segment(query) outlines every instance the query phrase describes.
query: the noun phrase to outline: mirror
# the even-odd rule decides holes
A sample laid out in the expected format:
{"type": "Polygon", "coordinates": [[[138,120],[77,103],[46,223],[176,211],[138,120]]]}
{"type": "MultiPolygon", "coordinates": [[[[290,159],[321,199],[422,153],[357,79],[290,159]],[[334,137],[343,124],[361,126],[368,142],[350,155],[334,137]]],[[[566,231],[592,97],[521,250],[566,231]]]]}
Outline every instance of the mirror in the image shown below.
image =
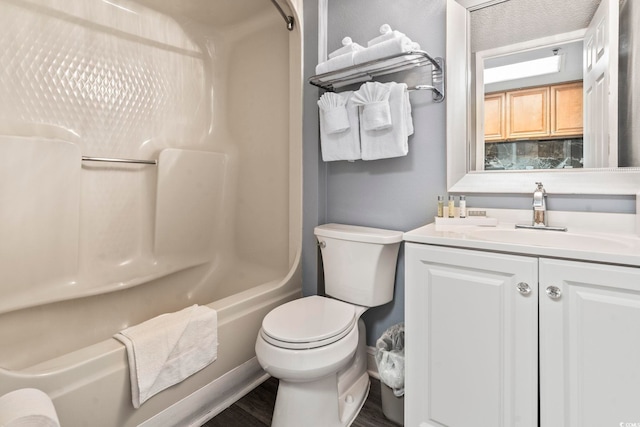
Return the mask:
{"type": "Polygon", "coordinates": [[[576,127],[564,127],[557,133],[558,124],[566,123],[566,116],[582,117],[575,106],[552,102],[567,97],[569,85],[573,94],[583,91],[576,87],[588,81],[582,70],[589,67],[586,59],[602,57],[601,38],[592,38],[587,28],[601,0],[576,0],[559,2],[551,0],[494,0],[489,2],[477,0],[461,0],[470,10],[451,0],[447,0],[447,66],[449,101],[447,106],[448,186],[451,192],[529,192],[530,183],[542,179],[548,189],[557,193],[634,194],[640,189],[640,141],[631,117],[637,116],[640,99],[637,86],[629,77],[640,70],[633,52],[636,35],[631,24],[640,18],[640,5],[632,5],[630,0],[602,0],[620,5],[620,41],[613,40],[613,46],[619,45],[619,72],[612,73],[610,86],[615,88],[619,79],[621,98],[608,104],[601,89],[589,83],[584,100],[586,116],[584,132],[576,127]],[[563,70],[572,69],[574,73],[563,79],[546,80],[538,78],[527,85],[524,79],[484,86],[484,70],[528,59],[558,56],[563,70]],[[518,108],[531,115],[523,99],[544,96],[534,92],[545,92],[547,133],[541,136],[515,122],[508,122],[513,133],[499,134],[500,124],[486,121],[485,108],[492,114],[503,110],[510,105],[516,112],[504,115],[515,121],[518,108]],[[583,40],[595,40],[593,57],[581,53],[583,40]],[[450,92],[459,82],[466,91],[450,92]],[[485,101],[485,94],[495,95],[499,100],[485,101]],[[565,116],[553,116],[552,108],[565,116]],[[466,130],[459,129],[461,123],[466,125],[466,130]],[[609,124],[610,132],[601,124],[609,124]],[[461,35],[460,30],[466,28],[466,33],[461,35]],[[619,108],[619,122],[615,119],[619,108]]]}
{"type": "Polygon", "coordinates": [[[476,92],[475,96],[476,126],[475,141],[477,170],[520,170],[582,168],[595,162],[594,150],[589,150],[588,124],[583,124],[583,32],[565,34],[561,37],[546,38],[501,48],[498,55],[495,49],[475,52],[475,72],[476,92]]]}

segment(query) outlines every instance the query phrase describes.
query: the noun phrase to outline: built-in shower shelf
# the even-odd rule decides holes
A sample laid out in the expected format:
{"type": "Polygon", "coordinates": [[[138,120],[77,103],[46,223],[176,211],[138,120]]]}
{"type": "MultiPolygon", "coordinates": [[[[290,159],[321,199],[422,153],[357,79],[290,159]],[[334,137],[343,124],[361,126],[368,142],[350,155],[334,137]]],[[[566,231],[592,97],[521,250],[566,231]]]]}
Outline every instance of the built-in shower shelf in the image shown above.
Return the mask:
{"type": "Polygon", "coordinates": [[[322,74],[315,75],[309,78],[309,83],[328,91],[334,91],[342,87],[362,82],[373,80],[378,77],[419,67],[432,66],[432,80],[431,85],[419,85],[409,88],[409,90],[432,90],[434,102],[442,102],[445,96],[444,85],[444,60],[439,57],[432,57],[425,51],[410,51],[389,56],[322,74]]]}

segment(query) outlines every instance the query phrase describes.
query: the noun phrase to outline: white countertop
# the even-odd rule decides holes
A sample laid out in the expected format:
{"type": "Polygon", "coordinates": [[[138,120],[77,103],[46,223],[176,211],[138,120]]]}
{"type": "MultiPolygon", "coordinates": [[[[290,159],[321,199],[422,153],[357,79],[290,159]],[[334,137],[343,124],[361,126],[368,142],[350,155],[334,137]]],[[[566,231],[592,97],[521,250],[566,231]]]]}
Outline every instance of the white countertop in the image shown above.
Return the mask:
{"type": "Polygon", "coordinates": [[[540,230],[515,229],[515,224],[531,224],[532,211],[487,209],[487,216],[498,218],[498,225],[494,227],[474,226],[456,226],[438,227],[432,223],[405,233],[404,240],[409,242],[510,253],[635,266],[640,266],[640,238],[636,232],[636,215],[626,214],[571,212],[549,212],[549,226],[567,226],[568,232],[540,230]]]}

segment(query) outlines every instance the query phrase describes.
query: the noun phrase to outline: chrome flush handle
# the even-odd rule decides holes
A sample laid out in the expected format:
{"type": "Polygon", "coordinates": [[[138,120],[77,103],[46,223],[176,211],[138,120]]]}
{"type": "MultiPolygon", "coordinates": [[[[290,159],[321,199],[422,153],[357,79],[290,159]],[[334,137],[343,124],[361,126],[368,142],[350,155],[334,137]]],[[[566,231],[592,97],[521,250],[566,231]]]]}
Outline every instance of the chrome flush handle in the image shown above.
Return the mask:
{"type": "Polygon", "coordinates": [[[324,241],[320,241],[316,244],[322,249],[326,247],[326,242],[324,241]]]}

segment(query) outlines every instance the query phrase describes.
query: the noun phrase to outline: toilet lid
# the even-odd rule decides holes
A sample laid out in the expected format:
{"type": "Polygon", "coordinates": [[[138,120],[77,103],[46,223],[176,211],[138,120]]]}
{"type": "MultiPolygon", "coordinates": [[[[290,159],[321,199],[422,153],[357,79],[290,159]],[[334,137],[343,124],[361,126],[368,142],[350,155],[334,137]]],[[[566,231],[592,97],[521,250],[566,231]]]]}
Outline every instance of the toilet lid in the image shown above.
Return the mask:
{"type": "Polygon", "coordinates": [[[278,347],[293,349],[306,349],[315,348],[333,343],[346,335],[351,331],[357,320],[354,306],[344,302],[319,296],[311,296],[288,302],[276,308],[266,315],[262,323],[262,337],[268,342],[278,347]]]}

